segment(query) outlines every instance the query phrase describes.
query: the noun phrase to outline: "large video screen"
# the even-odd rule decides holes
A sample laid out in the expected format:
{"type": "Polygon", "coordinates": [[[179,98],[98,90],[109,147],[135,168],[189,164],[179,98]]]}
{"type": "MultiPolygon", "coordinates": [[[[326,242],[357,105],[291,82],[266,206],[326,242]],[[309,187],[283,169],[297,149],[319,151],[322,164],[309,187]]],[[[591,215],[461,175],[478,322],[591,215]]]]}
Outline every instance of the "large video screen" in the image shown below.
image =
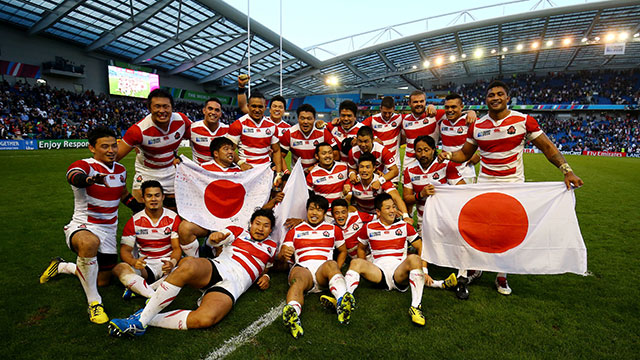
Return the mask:
{"type": "Polygon", "coordinates": [[[117,95],[142,98],[146,98],[151,91],[159,87],[159,76],[156,74],[129,69],[112,66],[108,66],[109,93],[113,95],[117,95]]]}

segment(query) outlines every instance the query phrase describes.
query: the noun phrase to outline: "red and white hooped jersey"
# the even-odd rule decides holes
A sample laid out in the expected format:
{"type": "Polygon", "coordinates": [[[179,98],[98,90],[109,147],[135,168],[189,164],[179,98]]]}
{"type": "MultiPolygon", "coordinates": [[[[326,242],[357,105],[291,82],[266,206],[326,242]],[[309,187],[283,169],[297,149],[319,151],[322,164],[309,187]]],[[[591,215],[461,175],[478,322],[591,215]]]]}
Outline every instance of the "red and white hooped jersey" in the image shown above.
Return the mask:
{"type": "MultiPolygon", "coordinates": [[[[456,185],[462,178],[457,167],[457,163],[452,162],[445,160],[441,163],[434,159],[427,169],[423,169],[418,160],[409,167],[404,169],[403,176],[403,186],[413,190],[415,194],[421,192],[424,187],[428,184],[437,185],[443,184],[456,185]]],[[[417,207],[419,219],[422,219],[424,205],[424,201],[417,202],[417,207]]]]}
{"type": "Polygon", "coordinates": [[[303,168],[307,169],[316,163],[315,154],[316,145],[323,142],[327,142],[332,147],[336,145],[335,139],[327,129],[316,129],[315,126],[307,136],[300,129],[299,125],[297,124],[284,131],[286,132],[280,137],[281,148],[292,153],[292,159],[291,161],[292,167],[300,158],[303,168]]]}
{"type": "Polygon", "coordinates": [[[543,134],[537,122],[533,117],[511,110],[509,115],[501,120],[495,121],[488,114],[482,117],[469,127],[466,141],[479,147],[481,169],[478,178],[478,182],[485,181],[524,182],[524,168],[522,158],[525,144],[543,134]]]}
{"type": "Polygon", "coordinates": [[[348,181],[347,165],[345,163],[335,161],[331,169],[325,169],[320,166],[316,166],[306,177],[308,189],[319,195],[323,196],[328,200],[330,205],[335,200],[341,198],[344,184],[348,181]]]}
{"type": "Polygon", "coordinates": [[[192,158],[198,165],[212,160],[212,156],[210,150],[210,144],[213,139],[227,134],[228,130],[228,126],[219,122],[217,129],[213,132],[207,127],[203,120],[195,122],[191,125],[191,132],[190,143],[192,151],[192,158]]]}
{"type": "Polygon", "coordinates": [[[118,214],[118,208],[123,192],[126,188],[126,170],[122,164],[114,162],[111,168],[99,161],[92,158],[86,158],[72,163],[67,170],[67,176],[71,170],[79,170],[88,176],[94,176],[98,174],[106,174],[105,185],[99,184],[94,184],[83,188],[79,188],[71,185],[74,195],[74,211],[72,219],[77,222],[104,225],[114,225],[114,231],[117,226],[118,214]]]}
{"type": "Polygon", "coordinates": [[[305,261],[316,260],[325,261],[333,259],[333,249],[342,246],[344,242],[342,230],[336,225],[333,225],[323,221],[315,227],[306,222],[302,223],[288,231],[283,242],[283,246],[287,246],[294,249],[294,262],[304,266],[305,261]]]}
{"type": "Polygon", "coordinates": [[[387,226],[382,223],[379,219],[377,219],[367,224],[366,223],[359,236],[359,241],[365,245],[369,245],[373,259],[374,264],[379,260],[388,258],[392,258],[402,262],[406,258],[407,250],[407,243],[413,243],[418,237],[414,227],[403,221],[399,221],[387,226]]]}
{"type": "Polygon", "coordinates": [[[169,209],[163,208],[163,212],[156,223],[147,215],[145,210],[140,211],[132,216],[125,225],[120,243],[133,247],[137,244],[139,249],[140,256],[146,256],[150,259],[155,259],[168,258],[172,252],[171,239],[178,238],[178,229],[181,219],[176,213],[169,209]]]}
{"type": "MultiPolygon", "coordinates": [[[[392,153],[381,144],[377,142],[373,142],[371,153],[377,160],[377,170],[384,172],[390,168],[391,166],[396,165],[396,159],[392,153]]],[[[360,158],[363,153],[359,146],[357,145],[350,150],[348,157],[348,165],[350,169],[357,169],[357,165],[360,158]]]]}
{"type": "Polygon", "coordinates": [[[439,138],[439,129],[438,122],[444,115],[444,110],[439,109],[435,117],[427,117],[426,112],[423,113],[417,118],[411,113],[404,115],[403,120],[403,128],[406,139],[406,146],[405,157],[415,158],[414,143],[419,136],[426,135],[431,136],[437,145],[439,138]]]}
{"type": "Polygon", "coordinates": [[[162,130],[154,124],[150,114],[140,121],[129,128],[122,139],[129,146],[138,146],[140,150],[136,157],[136,162],[150,169],[159,169],[173,166],[174,153],[180,145],[182,139],[189,139],[191,122],[186,115],[179,113],[172,113],[170,123],[167,131],[162,130]]]}
{"type": "Polygon", "coordinates": [[[335,140],[340,152],[341,161],[346,163],[348,160],[348,154],[345,154],[342,150],[342,142],[346,137],[355,138],[357,135],[358,130],[362,127],[362,123],[355,122],[353,127],[352,127],[347,131],[344,130],[341,125],[334,126],[330,123],[327,123],[327,127],[331,133],[335,140]]]}
{"type": "Polygon", "coordinates": [[[276,125],[264,116],[259,123],[255,123],[253,119],[248,115],[244,115],[230,125],[226,136],[238,145],[238,150],[239,158],[250,164],[261,164],[271,162],[270,153],[271,145],[279,142],[276,125]]]}
{"type": "Polygon", "coordinates": [[[234,240],[228,245],[224,246],[220,255],[214,259],[220,262],[231,261],[234,265],[244,269],[242,270],[251,280],[251,282],[255,281],[259,275],[263,272],[267,264],[272,261],[275,255],[278,245],[269,237],[262,241],[257,241],[252,239],[250,233],[242,228],[235,226],[230,226],[225,229],[231,233],[230,235],[234,240]]]}
{"type": "MultiPolygon", "coordinates": [[[[333,223],[341,229],[343,234],[344,241],[346,245],[347,249],[352,249],[358,245],[358,235],[361,229],[364,225],[363,221],[357,212],[350,212],[344,226],[341,226],[336,223],[334,218],[333,223]]],[[[355,252],[349,254],[350,256],[354,256],[358,254],[355,252]]]]}
{"type": "Polygon", "coordinates": [[[380,114],[373,115],[365,119],[362,123],[363,126],[368,126],[372,128],[374,136],[382,141],[385,148],[398,160],[398,152],[400,140],[400,133],[402,129],[402,115],[400,114],[393,113],[389,121],[385,121],[380,114]]]}
{"type": "MultiPolygon", "coordinates": [[[[355,183],[351,183],[352,189],[351,191],[355,205],[358,211],[370,214],[375,214],[374,200],[376,196],[383,192],[389,193],[395,189],[394,184],[390,181],[383,182],[378,190],[371,189],[371,182],[368,186],[364,186],[361,181],[355,183]]],[[[372,182],[379,181],[380,177],[375,173],[372,182]]]]}
{"type": "Polygon", "coordinates": [[[285,121],[281,119],[280,121],[276,123],[274,120],[269,117],[266,118],[268,119],[276,125],[277,129],[277,137],[280,139],[284,133],[287,129],[291,128],[291,125],[289,124],[285,121]]]}
{"type": "Polygon", "coordinates": [[[201,167],[207,170],[214,172],[238,172],[242,171],[236,164],[232,164],[232,166],[225,168],[219,165],[215,160],[212,160],[205,163],[201,164],[201,167]]]}
{"type": "Polygon", "coordinates": [[[454,152],[461,149],[466,141],[468,131],[468,127],[466,123],[466,115],[463,115],[453,122],[450,121],[444,116],[440,123],[440,133],[443,151],[454,152]]]}

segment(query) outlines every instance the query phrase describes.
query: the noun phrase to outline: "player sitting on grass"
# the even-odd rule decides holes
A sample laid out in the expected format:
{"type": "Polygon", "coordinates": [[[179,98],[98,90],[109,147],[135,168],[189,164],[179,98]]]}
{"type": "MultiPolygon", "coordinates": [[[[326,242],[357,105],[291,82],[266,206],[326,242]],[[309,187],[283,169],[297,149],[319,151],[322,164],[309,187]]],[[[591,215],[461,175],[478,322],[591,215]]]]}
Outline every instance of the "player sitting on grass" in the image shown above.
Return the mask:
{"type": "MultiPolygon", "coordinates": [[[[380,193],[374,200],[377,218],[363,227],[359,235],[360,247],[358,254],[364,254],[364,248],[368,243],[373,259],[373,263],[362,258],[353,259],[345,276],[348,293],[353,293],[359,284],[360,275],[387,290],[396,290],[404,292],[409,288],[411,289],[411,305],[409,312],[412,321],[417,325],[424,326],[426,322],[421,309],[422,294],[425,283],[425,276],[427,282],[434,282],[431,278],[423,272],[423,262],[419,255],[413,254],[407,255],[407,242],[411,243],[420,253],[421,247],[421,240],[412,226],[403,221],[394,222],[396,217],[396,206],[391,196],[387,193],[380,193]]],[[[326,306],[332,304],[334,300],[323,295],[321,302],[326,306]]]]}
{"type": "Polygon", "coordinates": [[[53,259],[40,277],[40,283],[44,283],[60,273],[77,275],[86,295],[89,306],[90,321],[99,324],[106,323],[109,319],[104,309],[98,287],[107,285],[111,276],[111,271],[117,262],[116,237],[118,214],[118,207],[120,200],[136,212],[143,208],[126,189],[126,172],[125,167],[115,161],[118,148],[115,132],[104,126],[96,126],[88,132],[89,150],[93,153],[93,157],[76,161],[69,166],[66,177],[74,192],[74,212],[71,222],[64,227],[67,246],[78,255],[75,263],[66,262],[59,257],[53,259]]]}
{"type": "MultiPolygon", "coordinates": [[[[251,215],[249,232],[236,226],[229,226],[222,232],[213,232],[207,241],[219,244],[226,244],[219,256],[214,259],[188,257],[183,259],[177,268],[162,282],[145,307],[125,319],[113,319],[109,324],[109,334],[113,336],[140,336],[145,333],[148,325],[181,330],[210,327],[222,320],[231,310],[235,302],[256,280],[276,254],[277,244],[270,237],[275,218],[271,210],[259,209],[251,215]],[[196,310],[175,310],[164,313],[159,313],[172,302],[186,284],[203,291],[196,310]]],[[[269,277],[263,276],[259,285],[263,290],[269,286],[269,277]]]]}
{"type": "Polygon", "coordinates": [[[177,232],[180,222],[180,218],[175,212],[163,207],[164,195],[163,189],[160,183],[154,180],[148,180],[142,183],[141,188],[145,209],[135,214],[125,225],[121,241],[120,256],[123,261],[114,267],[113,272],[126,288],[123,298],[131,298],[131,291],[149,299],[155,291],[147,284],[151,284],[168,274],[174,269],[181,257],[181,251],[177,232]],[[139,257],[134,257],[133,252],[136,245],[139,251],[139,257]]]}
{"type": "Polygon", "coordinates": [[[311,293],[318,292],[323,288],[328,288],[337,300],[338,322],[343,323],[348,323],[351,312],[355,305],[355,301],[352,295],[346,292],[346,283],[340,269],[346,258],[347,253],[341,230],[338,226],[329,224],[324,221],[329,204],[326,198],[318,195],[311,195],[306,203],[307,213],[306,221],[296,226],[287,233],[278,256],[280,260],[287,261],[294,259],[295,264],[289,274],[289,289],[287,293],[287,304],[283,309],[283,319],[285,326],[289,327],[293,338],[299,338],[304,332],[301,326],[300,316],[305,292],[311,293]],[[337,262],[333,260],[333,251],[336,247],[339,253],[337,262]]]}

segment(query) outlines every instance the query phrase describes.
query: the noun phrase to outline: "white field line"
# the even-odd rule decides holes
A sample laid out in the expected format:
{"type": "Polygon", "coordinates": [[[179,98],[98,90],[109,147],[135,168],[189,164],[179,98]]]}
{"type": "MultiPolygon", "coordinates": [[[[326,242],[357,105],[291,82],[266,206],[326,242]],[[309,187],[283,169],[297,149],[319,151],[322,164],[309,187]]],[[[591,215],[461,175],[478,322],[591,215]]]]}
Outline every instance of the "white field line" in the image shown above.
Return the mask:
{"type": "Polygon", "coordinates": [[[247,342],[256,335],[264,328],[269,325],[280,316],[282,309],[285,304],[284,299],[280,304],[272,308],[237,335],[229,339],[219,348],[208,354],[205,358],[206,360],[221,359],[233,352],[237,348],[247,342]]]}

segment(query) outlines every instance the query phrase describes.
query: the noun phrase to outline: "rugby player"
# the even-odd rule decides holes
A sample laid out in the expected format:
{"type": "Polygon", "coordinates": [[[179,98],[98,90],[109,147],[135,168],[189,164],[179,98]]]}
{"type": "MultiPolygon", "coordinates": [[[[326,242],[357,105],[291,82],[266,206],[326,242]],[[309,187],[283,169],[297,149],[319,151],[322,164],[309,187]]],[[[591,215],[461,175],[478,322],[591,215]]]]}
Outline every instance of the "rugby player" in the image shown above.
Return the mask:
{"type": "MultiPolygon", "coordinates": [[[[464,107],[462,98],[458,93],[453,93],[446,96],[444,106],[445,116],[439,123],[442,146],[443,151],[453,152],[461,149],[466,141],[468,126],[466,119],[466,115],[461,114],[464,107]]],[[[479,154],[475,153],[469,161],[457,165],[458,171],[467,184],[475,183],[475,166],[480,160],[479,154]]]]}
{"type": "Polygon", "coordinates": [[[210,149],[211,140],[217,137],[226,135],[228,130],[228,126],[220,122],[222,115],[222,106],[220,102],[217,98],[210,98],[205,103],[203,109],[204,119],[199,121],[194,122],[191,126],[191,132],[190,143],[192,151],[192,159],[199,165],[212,160],[210,149]]]}
{"type": "Polygon", "coordinates": [[[327,199],[331,205],[331,203],[342,196],[345,184],[348,180],[347,167],[345,163],[334,160],[334,154],[333,149],[330,144],[323,142],[316,145],[315,153],[315,157],[318,162],[317,166],[310,170],[306,178],[309,192],[321,195],[327,199]]]}
{"type": "Polygon", "coordinates": [[[381,176],[372,183],[373,189],[378,190],[381,184],[388,181],[397,181],[397,177],[399,173],[397,162],[394,156],[385,146],[378,142],[374,142],[373,130],[368,126],[361,126],[357,133],[356,142],[356,146],[352,147],[348,155],[349,177],[352,183],[358,182],[357,169],[357,165],[360,158],[363,154],[368,153],[372,154],[376,161],[377,166],[374,170],[381,176]]]}

